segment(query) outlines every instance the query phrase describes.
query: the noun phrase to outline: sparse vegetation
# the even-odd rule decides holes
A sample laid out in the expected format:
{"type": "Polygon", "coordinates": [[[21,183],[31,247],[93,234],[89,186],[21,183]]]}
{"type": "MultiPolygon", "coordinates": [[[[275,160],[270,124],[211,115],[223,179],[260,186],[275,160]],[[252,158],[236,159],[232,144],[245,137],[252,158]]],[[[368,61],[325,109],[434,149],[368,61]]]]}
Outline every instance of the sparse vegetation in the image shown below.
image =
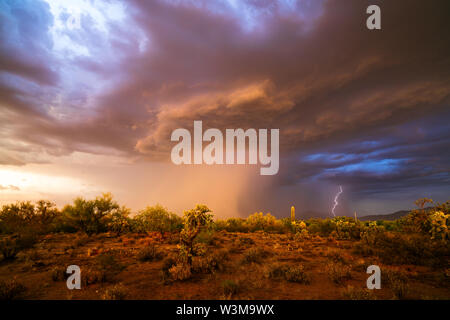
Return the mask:
{"type": "Polygon", "coordinates": [[[259,248],[252,248],[245,252],[242,261],[243,264],[254,263],[261,263],[269,254],[268,252],[263,249],[259,248]]]}
{"type": "Polygon", "coordinates": [[[23,294],[27,291],[26,287],[15,279],[11,279],[13,280],[5,281],[0,281],[0,300],[14,300],[22,298],[23,294]]]}
{"type": "Polygon", "coordinates": [[[331,281],[338,285],[342,285],[345,281],[350,279],[352,278],[351,274],[351,270],[349,266],[344,265],[341,263],[337,263],[331,262],[333,263],[329,263],[326,267],[327,274],[331,281]]]}
{"type": "Polygon", "coordinates": [[[233,218],[215,221],[208,207],[201,205],[185,212],[182,218],[160,206],[149,207],[134,216],[113,200],[111,195],[107,194],[92,200],[76,199],[72,205],[59,210],[51,202],[41,201],[36,203],[22,202],[1,207],[0,214],[0,297],[4,299],[19,299],[24,297],[54,299],[68,298],[99,299],[221,298],[268,299],[286,298],[293,299],[311,298],[310,289],[318,299],[448,299],[450,295],[448,262],[450,258],[448,231],[449,204],[435,204],[426,199],[418,202],[419,208],[404,218],[394,221],[359,221],[353,218],[311,219],[304,221],[295,219],[295,214],[280,220],[269,214],[256,213],[247,218],[233,218]],[[62,282],[67,278],[65,261],[81,266],[82,290],[61,296],[62,282]],[[367,266],[380,265],[382,282],[381,290],[366,290],[367,266]],[[27,287],[11,278],[19,273],[26,281],[27,287]],[[304,292],[297,289],[299,285],[309,285],[304,292]],[[343,286],[338,291],[334,285],[343,286]]]}
{"type": "Polygon", "coordinates": [[[162,257],[162,252],[159,251],[157,247],[153,245],[150,245],[143,248],[138,252],[137,257],[138,260],[143,262],[146,261],[156,261],[161,259],[162,257]]]}

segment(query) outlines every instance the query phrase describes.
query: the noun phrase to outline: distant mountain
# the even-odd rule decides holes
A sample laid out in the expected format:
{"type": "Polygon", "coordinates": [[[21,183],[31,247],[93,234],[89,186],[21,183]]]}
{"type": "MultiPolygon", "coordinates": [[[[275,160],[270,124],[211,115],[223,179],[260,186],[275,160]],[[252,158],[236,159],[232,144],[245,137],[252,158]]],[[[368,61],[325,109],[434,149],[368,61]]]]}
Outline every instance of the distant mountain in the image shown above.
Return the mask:
{"type": "Polygon", "coordinates": [[[401,218],[405,216],[411,212],[408,210],[401,210],[390,214],[386,214],[370,215],[366,216],[358,217],[359,220],[364,221],[368,221],[387,220],[396,220],[401,218]]]}
{"type": "MultiPolygon", "coordinates": [[[[393,213],[387,214],[381,214],[361,216],[357,216],[358,219],[362,221],[367,221],[388,220],[393,221],[401,218],[407,215],[412,211],[409,210],[401,210],[393,213]]],[[[329,214],[313,211],[306,211],[299,213],[298,219],[307,220],[311,218],[320,218],[324,219],[327,218],[331,218],[333,217],[329,214]]],[[[426,208],[423,210],[429,210],[432,208],[426,208]]],[[[349,217],[353,217],[353,215],[348,215],[349,217]]]]}

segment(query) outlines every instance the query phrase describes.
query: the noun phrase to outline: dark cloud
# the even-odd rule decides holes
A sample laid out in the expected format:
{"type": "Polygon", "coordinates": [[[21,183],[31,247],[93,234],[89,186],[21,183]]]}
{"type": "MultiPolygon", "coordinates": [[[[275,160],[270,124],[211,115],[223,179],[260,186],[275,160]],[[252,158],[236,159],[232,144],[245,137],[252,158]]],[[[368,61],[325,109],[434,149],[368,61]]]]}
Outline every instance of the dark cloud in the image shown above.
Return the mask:
{"type": "Polygon", "coordinates": [[[450,3],[446,0],[426,1],[371,1],[382,8],[382,31],[370,31],[365,28],[367,2],[356,0],[344,2],[335,0],[310,2],[298,1],[290,7],[278,1],[241,1],[237,10],[224,2],[129,1],[124,4],[129,18],[125,23],[108,23],[109,33],[106,37],[94,27],[93,17],[83,16],[81,30],[70,30],[64,35],[90,50],[90,54],[57,59],[52,53],[52,39],[48,34],[53,18],[44,2],[1,2],[0,37],[0,124],[1,164],[20,164],[33,161],[31,155],[43,153],[62,155],[77,151],[96,153],[117,152],[133,159],[169,161],[170,133],[178,127],[191,128],[194,120],[203,120],[204,127],[231,128],[280,128],[281,158],[280,175],[272,178],[276,192],[303,183],[336,185],[343,184],[352,188],[355,199],[399,190],[437,188],[448,191],[449,169],[448,107],[450,102],[450,43],[448,39],[450,3]],[[94,94],[96,83],[116,79],[94,94]],[[58,94],[65,92],[65,100],[58,104],[58,94]],[[67,90],[67,82],[78,80],[74,86],[67,90]],[[96,79],[80,83],[94,73],[96,79]],[[11,140],[20,142],[15,147],[11,140]]]}

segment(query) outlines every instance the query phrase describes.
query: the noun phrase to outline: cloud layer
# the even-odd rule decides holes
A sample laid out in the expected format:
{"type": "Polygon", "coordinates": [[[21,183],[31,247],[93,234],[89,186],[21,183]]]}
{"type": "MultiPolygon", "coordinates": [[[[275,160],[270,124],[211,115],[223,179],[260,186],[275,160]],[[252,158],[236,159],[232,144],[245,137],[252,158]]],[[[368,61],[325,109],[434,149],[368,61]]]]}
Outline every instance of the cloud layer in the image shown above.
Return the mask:
{"type": "MultiPolygon", "coordinates": [[[[366,3],[361,1],[250,1],[147,1],[135,0],[113,5],[107,1],[87,7],[79,13],[80,27],[73,29],[63,27],[73,13],[61,10],[56,13],[53,1],[0,1],[0,165],[23,165],[49,162],[53,156],[71,155],[74,151],[123,157],[126,161],[167,162],[170,158],[170,133],[178,127],[191,128],[194,120],[203,120],[204,127],[227,128],[280,128],[281,162],[279,175],[264,181],[265,190],[250,191],[239,200],[239,211],[256,210],[255,202],[260,201],[276,211],[282,201],[304,200],[302,207],[328,211],[328,200],[335,187],[342,185],[352,193],[347,195],[348,207],[358,208],[365,204],[386,201],[386,210],[409,203],[413,197],[427,193],[443,198],[449,191],[449,159],[450,47],[447,32],[450,28],[448,1],[371,1],[382,8],[382,31],[370,31],[365,28],[366,3]],[[283,194],[283,200],[272,199],[272,194],[283,194]],[[400,199],[392,199],[393,191],[400,199]]],[[[214,186],[218,194],[224,193],[218,181],[214,186]]],[[[373,206],[373,210],[384,210],[381,206],[373,206]]]]}

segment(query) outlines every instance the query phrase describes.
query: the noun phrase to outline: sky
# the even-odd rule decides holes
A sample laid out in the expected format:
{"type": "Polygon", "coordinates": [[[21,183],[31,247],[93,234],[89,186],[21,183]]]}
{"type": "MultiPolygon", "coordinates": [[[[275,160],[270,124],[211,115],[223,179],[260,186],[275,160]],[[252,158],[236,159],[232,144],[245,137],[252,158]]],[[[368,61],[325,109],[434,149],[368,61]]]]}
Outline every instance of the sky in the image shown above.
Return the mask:
{"type": "Polygon", "coordinates": [[[414,0],[381,1],[295,0],[198,0],[117,1],[113,0],[0,0],[0,204],[28,200],[49,199],[61,206],[78,196],[92,198],[104,192],[112,192],[116,199],[134,211],[159,203],[180,214],[198,203],[208,204],[217,217],[247,216],[255,211],[270,212],[279,217],[289,217],[291,205],[295,205],[300,216],[315,213],[330,217],[334,197],[342,185],[336,215],[389,213],[414,207],[413,201],[424,196],[442,202],[450,200],[450,44],[448,35],[450,4],[447,0],[424,1],[414,0]],[[204,128],[280,129],[280,167],[277,175],[261,176],[257,165],[174,165],[170,160],[171,132],[178,128],[192,129],[194,120],[202,120],[204,128]],[[382,30],[368,30],[365,25],[367,5],[376,4],[381,8],[382,30]]]}

